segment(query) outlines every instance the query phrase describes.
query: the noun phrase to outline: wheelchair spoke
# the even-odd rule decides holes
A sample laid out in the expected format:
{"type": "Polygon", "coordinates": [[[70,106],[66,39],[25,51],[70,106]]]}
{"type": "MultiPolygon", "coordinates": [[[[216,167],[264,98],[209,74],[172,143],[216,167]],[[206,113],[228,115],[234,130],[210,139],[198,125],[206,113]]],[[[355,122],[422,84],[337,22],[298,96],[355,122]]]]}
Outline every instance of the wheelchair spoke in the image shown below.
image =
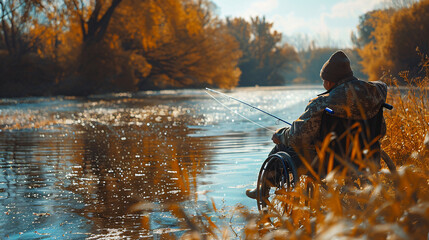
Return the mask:
{"type": "Polygon", "coordinates": [[[270,220],[273,223],[280,221],[279,217],[283,216],[285,214],[290,214],[292,209],[287,193],[291,191],[294,188],[297,181],[296,176],[297,176],[296,169],[290,164],[290,160],[282,158],[282,155],[277,155],[269,159],[265,162],[258,178],[258,183],[257,187],[259,196],[257,200],[258,204],[258,209],[266,213],[270,212],[274,213],[270,220]]]}

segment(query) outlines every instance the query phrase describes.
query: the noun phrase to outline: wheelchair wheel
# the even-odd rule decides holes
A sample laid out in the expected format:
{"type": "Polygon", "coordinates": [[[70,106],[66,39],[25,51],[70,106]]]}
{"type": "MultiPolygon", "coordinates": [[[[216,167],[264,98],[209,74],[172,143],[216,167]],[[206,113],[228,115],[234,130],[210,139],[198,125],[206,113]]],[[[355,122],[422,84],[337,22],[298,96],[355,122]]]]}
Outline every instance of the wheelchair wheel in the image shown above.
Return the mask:
{"type": "Polygon", "coordinates": [[[396,167],[392,160],[391,159],[388,155],[384,150],[381,150],[380,153],[381,158],[382,162],[381,163],[381,167],[387,166],[387,167],[392,174],[395,173],[396,173],[396,167]]]}
{"type": "Polygon", "coordinates": [[[270,212],[274,212],[280,215],[280,216],[291,210],[291,206],[287,204],[287,197],[284,193],[291,191],[298,182],[297,170],[290,156],[284,152],[279,152],[269,156],[263,164],[259,173],[257,184],[257,193],[258,191],[257,200],[258,210],[262,211],[265,213],[270,212]]]}

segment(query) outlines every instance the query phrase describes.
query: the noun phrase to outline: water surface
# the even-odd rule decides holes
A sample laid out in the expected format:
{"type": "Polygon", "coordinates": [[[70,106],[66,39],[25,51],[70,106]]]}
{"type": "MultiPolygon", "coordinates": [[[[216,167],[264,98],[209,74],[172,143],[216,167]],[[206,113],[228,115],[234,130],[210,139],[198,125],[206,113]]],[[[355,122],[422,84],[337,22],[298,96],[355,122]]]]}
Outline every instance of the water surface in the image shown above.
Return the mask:
{"type": "MultiPolygon", "coordinates": [[[[232,221],[231,229],[239,234],[244,222],[231,211],[239,204],[256,213],[256,203],[244,195],[245,188],[253,188],[260,165],[272,148],[271,131],[251,123],[217,103],[202,90],[179,90],[116,94],[78,98],[71,97],[4,99],[0,100],[0,212],[0,238],[21,239],[48,238],[57,239],[156,238],[169,233],[179,237],[186,229],[168,209],[178,203],[188,215],[204,212],[220,225],[232,221]],[[213,210],[212,201],[218,210],[213,210]]],[[[238,88],[227,93],[234,97],[244,100],[291,122],[302,113],[308,101],[323,90],[317,87],[305,88],[238,88]]],[[[223,104],[269,129],[283,127],[270,117],[242,105],[230,99],[217,96],[223,104]]]]}

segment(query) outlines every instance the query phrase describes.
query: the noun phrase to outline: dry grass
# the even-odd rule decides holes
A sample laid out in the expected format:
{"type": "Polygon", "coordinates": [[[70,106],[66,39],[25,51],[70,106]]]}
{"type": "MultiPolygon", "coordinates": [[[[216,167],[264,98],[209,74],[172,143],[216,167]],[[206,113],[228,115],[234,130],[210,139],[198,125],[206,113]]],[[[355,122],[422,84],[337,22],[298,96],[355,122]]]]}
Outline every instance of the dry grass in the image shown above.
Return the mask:
{"type": "Polygon", "coordinates": [[[395,160],[397,165],[412,164],[428,172],[427,153],[429,145],[429,112],[428,107],[429,101],[429,97],[428,93],[429,89],[429,78],[427,77],[418,81],[408,79],[408,77],[405,72],[403,76],[406,81],[410,83],[414,82],[413,86],[409,83],[408,87],[400,87],[396,85],[396,81],[392,81],[393,85],[390,89],[390,93],[387,100],[395,106],[394,110],[385,112],[387,128],[387,135],[382,142],[383,149],[395,160]]]}
{"type": "Polygon", "coordinates": [[[308,197],[303,183],[295,191],[285,195],[293,205],[293,209],[290,214],[281,216],[274,213],[253,219],[245,231],[245,239],[258,239],[262,238],[271,239],[318,239],[344,238],[385,239],[426,239],[428,233],[429,219],[429,199],[428,174],[411,167],[401,167],[397,176],[386,174],[374,174],[368,177],[367,182],[355,186],[348,184],[345,176],[331,174],[327,179],[324,186],[315,183],[315,193],[313,197],[308,197]],[[277,220],[274,224],[268,218],[277,220]]]}

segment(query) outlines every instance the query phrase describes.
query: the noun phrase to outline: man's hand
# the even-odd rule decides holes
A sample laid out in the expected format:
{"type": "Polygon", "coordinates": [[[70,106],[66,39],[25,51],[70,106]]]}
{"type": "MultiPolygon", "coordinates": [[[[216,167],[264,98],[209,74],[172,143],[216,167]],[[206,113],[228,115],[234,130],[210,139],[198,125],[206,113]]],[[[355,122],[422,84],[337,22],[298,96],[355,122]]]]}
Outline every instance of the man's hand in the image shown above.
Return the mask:
{"type": "Polygon", "coordinates": [[[280,137],[279,139],[279,134],[278,133],[274,133],[272,137],[272,141],[276,144],[281,144],[280,137]]]}
{"type": "Polygon", "coordinates": [[[281,139],[282,135],[285,134],[285,131],[288,131],[289,127],[284,127],[279,129],[274,133],[272,137],[272,141],[276,144],[282,144],[281,139]]]}
{"type": "Polygon", "coordinates": [[[277,144],[281,144],[282,142],[280,140],[281,133],[275,132],[273,135],[273,137],[271,137],[271,140],[273,140],[273,143],[277,144]]]}

